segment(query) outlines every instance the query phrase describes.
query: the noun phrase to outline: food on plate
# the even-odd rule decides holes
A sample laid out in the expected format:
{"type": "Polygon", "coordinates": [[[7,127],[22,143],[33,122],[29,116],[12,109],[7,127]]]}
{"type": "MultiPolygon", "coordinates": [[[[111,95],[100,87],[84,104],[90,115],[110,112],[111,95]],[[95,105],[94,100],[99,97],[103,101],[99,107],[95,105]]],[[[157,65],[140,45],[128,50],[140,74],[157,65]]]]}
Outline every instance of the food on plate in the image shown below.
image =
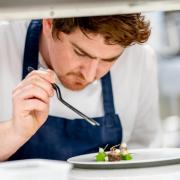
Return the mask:
{"type": "Polygon", "coordinates": [[[107,146],[103,149],[104,148],[99,148],[99,151],[97,155],[96,156],[96,160],[97,162],[104,161],[110,162],[115,161],[126,160],[130,160],[134,157],[131,156],[133,155],[128,152],[127,145],[124,143],[120,144],[114,146],[109,149],[111,150],[107,152],[104,150],[108,147],[107,146]]]}

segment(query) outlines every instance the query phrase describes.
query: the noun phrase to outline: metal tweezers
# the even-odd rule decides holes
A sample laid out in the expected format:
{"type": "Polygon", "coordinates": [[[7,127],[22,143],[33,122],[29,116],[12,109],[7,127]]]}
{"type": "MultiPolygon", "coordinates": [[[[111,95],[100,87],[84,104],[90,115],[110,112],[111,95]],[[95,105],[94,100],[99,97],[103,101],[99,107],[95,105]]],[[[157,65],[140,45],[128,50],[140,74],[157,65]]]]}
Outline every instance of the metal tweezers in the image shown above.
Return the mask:
{"type": "MultiPolygon", "coordinates": [[[[57,92],[56,93],[58,100],[62,102],[62,103],[73,111],[80,116],[89,123],[94,126],[100,126],[100,124],[93,119],[89,117],[84,114],[68,103],[64,100],[63,100],[59,86],[55,83],[52,83],[52,85],[53,89],[57,92]]],[[[28,67],[28,72],[30,72],[34,70],[34,68],[30,67],[28,67]]]]}

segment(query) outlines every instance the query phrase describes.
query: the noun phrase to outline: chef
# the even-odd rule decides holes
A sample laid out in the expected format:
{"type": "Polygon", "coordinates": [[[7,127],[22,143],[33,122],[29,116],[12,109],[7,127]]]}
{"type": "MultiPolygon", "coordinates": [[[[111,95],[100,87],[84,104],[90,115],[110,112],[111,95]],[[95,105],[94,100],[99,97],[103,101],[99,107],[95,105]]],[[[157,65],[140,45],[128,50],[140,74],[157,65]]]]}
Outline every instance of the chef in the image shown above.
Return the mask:
{"type": "Polygon", "coordinates": [[[37,158],[66,160],[70,157],[93,152],[97,152],[99,147],[110,146],[121,143],[122,141],[127,143],[129,148],[141,148],[156,147],[160,146],[160,121],[158,113],[158,88],[157,83],[156,60],[153,50],[145,43],[148,39],[150,34],[149,22],[140,13],[135,14],[106,16],[33,20],[31,22],[23,21],[8,22],[0,26],[0,55],[1,59],[0,72],[0,107],[1,111],[0,116],[0,161],[11,160],[37,158]],[[63,97],[67,102],[98,122],[101,126],[93,126],[65,106],[58,100],[52,87],[52,83],[56,83],[60,87],[63,97]],[[27,67],[31,67],[36,70],[29,73],[27,67]]]}

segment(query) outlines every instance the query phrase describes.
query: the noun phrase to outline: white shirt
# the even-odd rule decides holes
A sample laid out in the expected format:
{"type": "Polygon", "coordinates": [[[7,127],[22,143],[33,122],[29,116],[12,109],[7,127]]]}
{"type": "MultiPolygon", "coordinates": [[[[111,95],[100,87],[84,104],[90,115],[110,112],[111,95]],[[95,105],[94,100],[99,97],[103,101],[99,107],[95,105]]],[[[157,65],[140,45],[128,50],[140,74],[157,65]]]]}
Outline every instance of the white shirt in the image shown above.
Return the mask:
{"type": "MultiPolygon", "coordinates": [[[[156,59],[153,50],[147,45],[134,45],[127,48],[111,69],[111,78],[113,91],[115,110],[120,117],[123,128],[123,141],[127,143],[129,148],[155,147],[159,145],[161,137],[160,132],[160,122],[158,108],[158,93],[156,65],[156,59]]],[[[0,26],[0,111],[1,109],[0,117],[0,121],[10,120],[12,114],[12,91],[17,85],[21,81],[23,56],[26,32],[28,23],[24,21],[15,21],[0,26]]],[[[98,117],[104,115],[102,89],[100,79],[91,84],[81,91],[72,91],[66,88],[59,82],[59,85],[62,91],[62,95],[65,100],[90,117],[98,117]]],[[[49,115],[52,115],[72,119],[80,117],[58,101],[56,95],[51,99],[49,115]]]]}

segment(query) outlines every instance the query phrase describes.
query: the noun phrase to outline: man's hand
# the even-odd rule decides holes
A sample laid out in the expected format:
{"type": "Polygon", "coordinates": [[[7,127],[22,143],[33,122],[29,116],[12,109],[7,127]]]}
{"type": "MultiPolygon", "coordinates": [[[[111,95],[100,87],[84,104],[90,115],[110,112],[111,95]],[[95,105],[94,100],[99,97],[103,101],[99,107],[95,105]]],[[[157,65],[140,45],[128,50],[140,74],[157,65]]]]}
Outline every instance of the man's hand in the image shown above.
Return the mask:
{"type": "Polygon", "coordinates": [[[27,139],[31,137],[41,126],[46,120],[48,116],[50,97],[52,97],[54,93],[53,88],[51,84],[55,82],[55,74],[54,72],[50,70],[44,71],[36,70],[38,71],[33,71],[27,75],[27,77],[14,89],[13,94],[13,108],[12,123],[14,130],[19,136],[24,138],[27,139]]]}

